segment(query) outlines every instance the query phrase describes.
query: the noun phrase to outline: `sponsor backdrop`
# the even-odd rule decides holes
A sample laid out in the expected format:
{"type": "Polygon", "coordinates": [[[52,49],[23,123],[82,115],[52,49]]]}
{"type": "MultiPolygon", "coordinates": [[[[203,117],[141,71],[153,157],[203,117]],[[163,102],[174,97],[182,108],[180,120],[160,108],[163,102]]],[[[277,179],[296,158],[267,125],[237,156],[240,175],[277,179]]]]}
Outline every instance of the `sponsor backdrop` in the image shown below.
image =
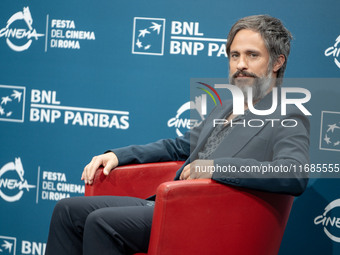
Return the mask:
{"type": "MultiPolygon", "coordinates": [[[[157,139],[178,136],[189,127],[190,78],[225,78],[228,74],[228,61],[225,50],[226,36],[232,24],[241,17],[256,14],[268,14],[280,18],[293,34],[294,38],[286,76],[290,78],[304,79],[301,85],[309,90],[313,96],[307,106],[311,114],[311,163],[339,164],[340,142],[340,86],[336,78],[340,78],[340,43],[339,16],[340,2],[333,0],[318,1],[314,0],[275,2],[267,0],[189,1],[142,1],[138,0],[120,1],[38,1],[2,0],[0,4],[0,120],[0,254],[44,254],[50,218],[54,206],[60,198],[84,195],[84,187],[80,179],[83,167],[91,160],[92,156],[103,153],[106,149],[133,144],[143,144],[157,139]]],[[[310,180],[307,191],[295,201],[279,254],[340,254],[340,179],[319,178],[310,180]]]]}

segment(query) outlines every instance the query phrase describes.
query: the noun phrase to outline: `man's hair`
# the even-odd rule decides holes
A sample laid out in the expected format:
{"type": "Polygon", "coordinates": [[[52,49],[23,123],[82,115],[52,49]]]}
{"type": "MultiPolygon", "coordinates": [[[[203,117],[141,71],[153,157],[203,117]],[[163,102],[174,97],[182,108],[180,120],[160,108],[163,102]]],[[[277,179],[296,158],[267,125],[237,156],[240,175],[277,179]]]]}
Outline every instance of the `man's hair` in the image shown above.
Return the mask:
{"type": "Polygon", "coordinates": [[[285,56],[285,61],[281,68],[277,71],[277,84],[280,84],[284,75],[288,58],[290,51],[290,41],[292,40],[292,36],[290,32],[284,26],[280,20],[276,18],[272,17],[268,15],[256,15],[252,16],[245,17],[237,21],[232,27],[228,35],[226,47],[227,53],[230,57],[230,47],[233,41],[235,36],[240,30],[247,29],[260,33],[264,41],[270,56],[269,64],[271,68],[281,54],[285,56]]]}

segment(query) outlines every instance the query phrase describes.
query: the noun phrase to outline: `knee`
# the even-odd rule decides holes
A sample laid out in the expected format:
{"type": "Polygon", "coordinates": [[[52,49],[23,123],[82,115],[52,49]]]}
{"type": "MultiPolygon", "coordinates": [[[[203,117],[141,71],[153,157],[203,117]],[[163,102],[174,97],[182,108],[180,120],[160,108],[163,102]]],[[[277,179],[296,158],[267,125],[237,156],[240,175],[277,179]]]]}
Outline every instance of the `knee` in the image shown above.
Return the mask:
{"type": "Polygon", "coordinates": [[[92,212],[91,212],[86,219],[85,224],[85,229],[95,229],[93,228],[99,229],[102,224],[103,218],[99,211],[101,210],[97,210],[92,212]]]}
{"type": "Polygon", "coordinates": [[[74,204],[72,198],[66,198],[66,199],[59,200],[55,206],[52,216],[52,222],[59,221],[63,221],[69,218],[71,211],[72,213],[72,208],[74,204]]]}
{"type": "Polygon", "coordinates": [[[89,214],[86,219],[85,224],[85,229],[88,230],[95,231],[93,232],[105,230],[106,231],[110,229],[110,231],[114,231],[119,228],[120,217],[121,215],[116,213],[115,210],[110,210],[106,208],[102,208],[94,211],[89,214]]]}
{"type": "Polygon", "coordinates": [[[72,203],[70,198],[66,198],[64,199],[63,199],[57,202],[56,206],[55,204],[54,212],[63,212],[67,210],[71,207],[72,203]]]}

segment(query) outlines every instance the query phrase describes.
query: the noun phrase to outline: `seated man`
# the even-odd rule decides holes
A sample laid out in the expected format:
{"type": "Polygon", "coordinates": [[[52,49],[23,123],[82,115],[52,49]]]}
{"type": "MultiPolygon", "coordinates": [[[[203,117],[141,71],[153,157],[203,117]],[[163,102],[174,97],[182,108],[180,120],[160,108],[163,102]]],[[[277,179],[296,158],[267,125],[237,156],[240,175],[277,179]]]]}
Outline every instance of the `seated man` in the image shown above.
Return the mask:
{"type": "MultiPolygon", "coordinates": [[[[280,178],[274,173],[270,173],[264,178],[257,178],[255,173],[238,171],[244,166],[259,166],[263,165],[280,166],[295,166],[309,163],[309,122],[297,107],[289,105],[285,116],[281,116],[280,107],[269,117],[279,123],[284,119],[289,119],[294,125],[284,126],[271,123],[258,127],[246,127],[242,125],[212,125],[214,119],[232,120],[247,121],[255,116],[251,111],[246,111],[244,115],[235,116],[232,112],[232,102],[227,103],[215,108],[202,124],[188,132],[183,137],[162,140],[146,145],[135,145],[109,151],[102,155],[94,157],[82,172],[82,178],[88,186],[92,184],[95,172],[100,166],[104,166],[104,174],[108,175],[116,166],[134,163],[186,160],[185,164],[177,173],[175,180],[211,178],[221,183],[272,192],[299,195],[305,190],[308,179],[301,173],[292,173],[286,178],[280,178]],[[189,171],[192,166],[227,166],[236,166],[237,172],[199,171],[189,171]]],[[[59,254],[132,254],[138,252],[147,252],[152,221],[154,201],[130,197],[104,196],[106,197],[80,197],[61,200],[56,206],[52,217],[46,251],[46,255],[59,254]]],[[[230,83],[240,88],[258,110],[267,110],[272,106],[272,89],[279,86],[284,73],[290,49],[291,34],[278,19],[264,15],[258,15],[243,18],[235,23],[228,36],[227,47],[230,71],[230,83]]],[[[265,120],[269,116],[256,116],[256,118],[265,120]]],[[[248,109],[248,101],[244,100],[245,109],[248,109]]]]}

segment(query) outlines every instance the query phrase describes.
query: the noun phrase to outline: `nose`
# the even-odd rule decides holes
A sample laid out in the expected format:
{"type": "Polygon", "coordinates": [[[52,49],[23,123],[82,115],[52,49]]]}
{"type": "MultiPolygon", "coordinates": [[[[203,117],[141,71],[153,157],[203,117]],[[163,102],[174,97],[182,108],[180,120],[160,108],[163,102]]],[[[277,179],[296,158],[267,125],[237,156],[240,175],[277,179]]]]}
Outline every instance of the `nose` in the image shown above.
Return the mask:
{"type": "Polygon", "coordinates": [[[241,55],[238,60],[237,67],[238,70],[244,70],[248,68],[248,65],[247,60],[245,56],[241,55]]]}

